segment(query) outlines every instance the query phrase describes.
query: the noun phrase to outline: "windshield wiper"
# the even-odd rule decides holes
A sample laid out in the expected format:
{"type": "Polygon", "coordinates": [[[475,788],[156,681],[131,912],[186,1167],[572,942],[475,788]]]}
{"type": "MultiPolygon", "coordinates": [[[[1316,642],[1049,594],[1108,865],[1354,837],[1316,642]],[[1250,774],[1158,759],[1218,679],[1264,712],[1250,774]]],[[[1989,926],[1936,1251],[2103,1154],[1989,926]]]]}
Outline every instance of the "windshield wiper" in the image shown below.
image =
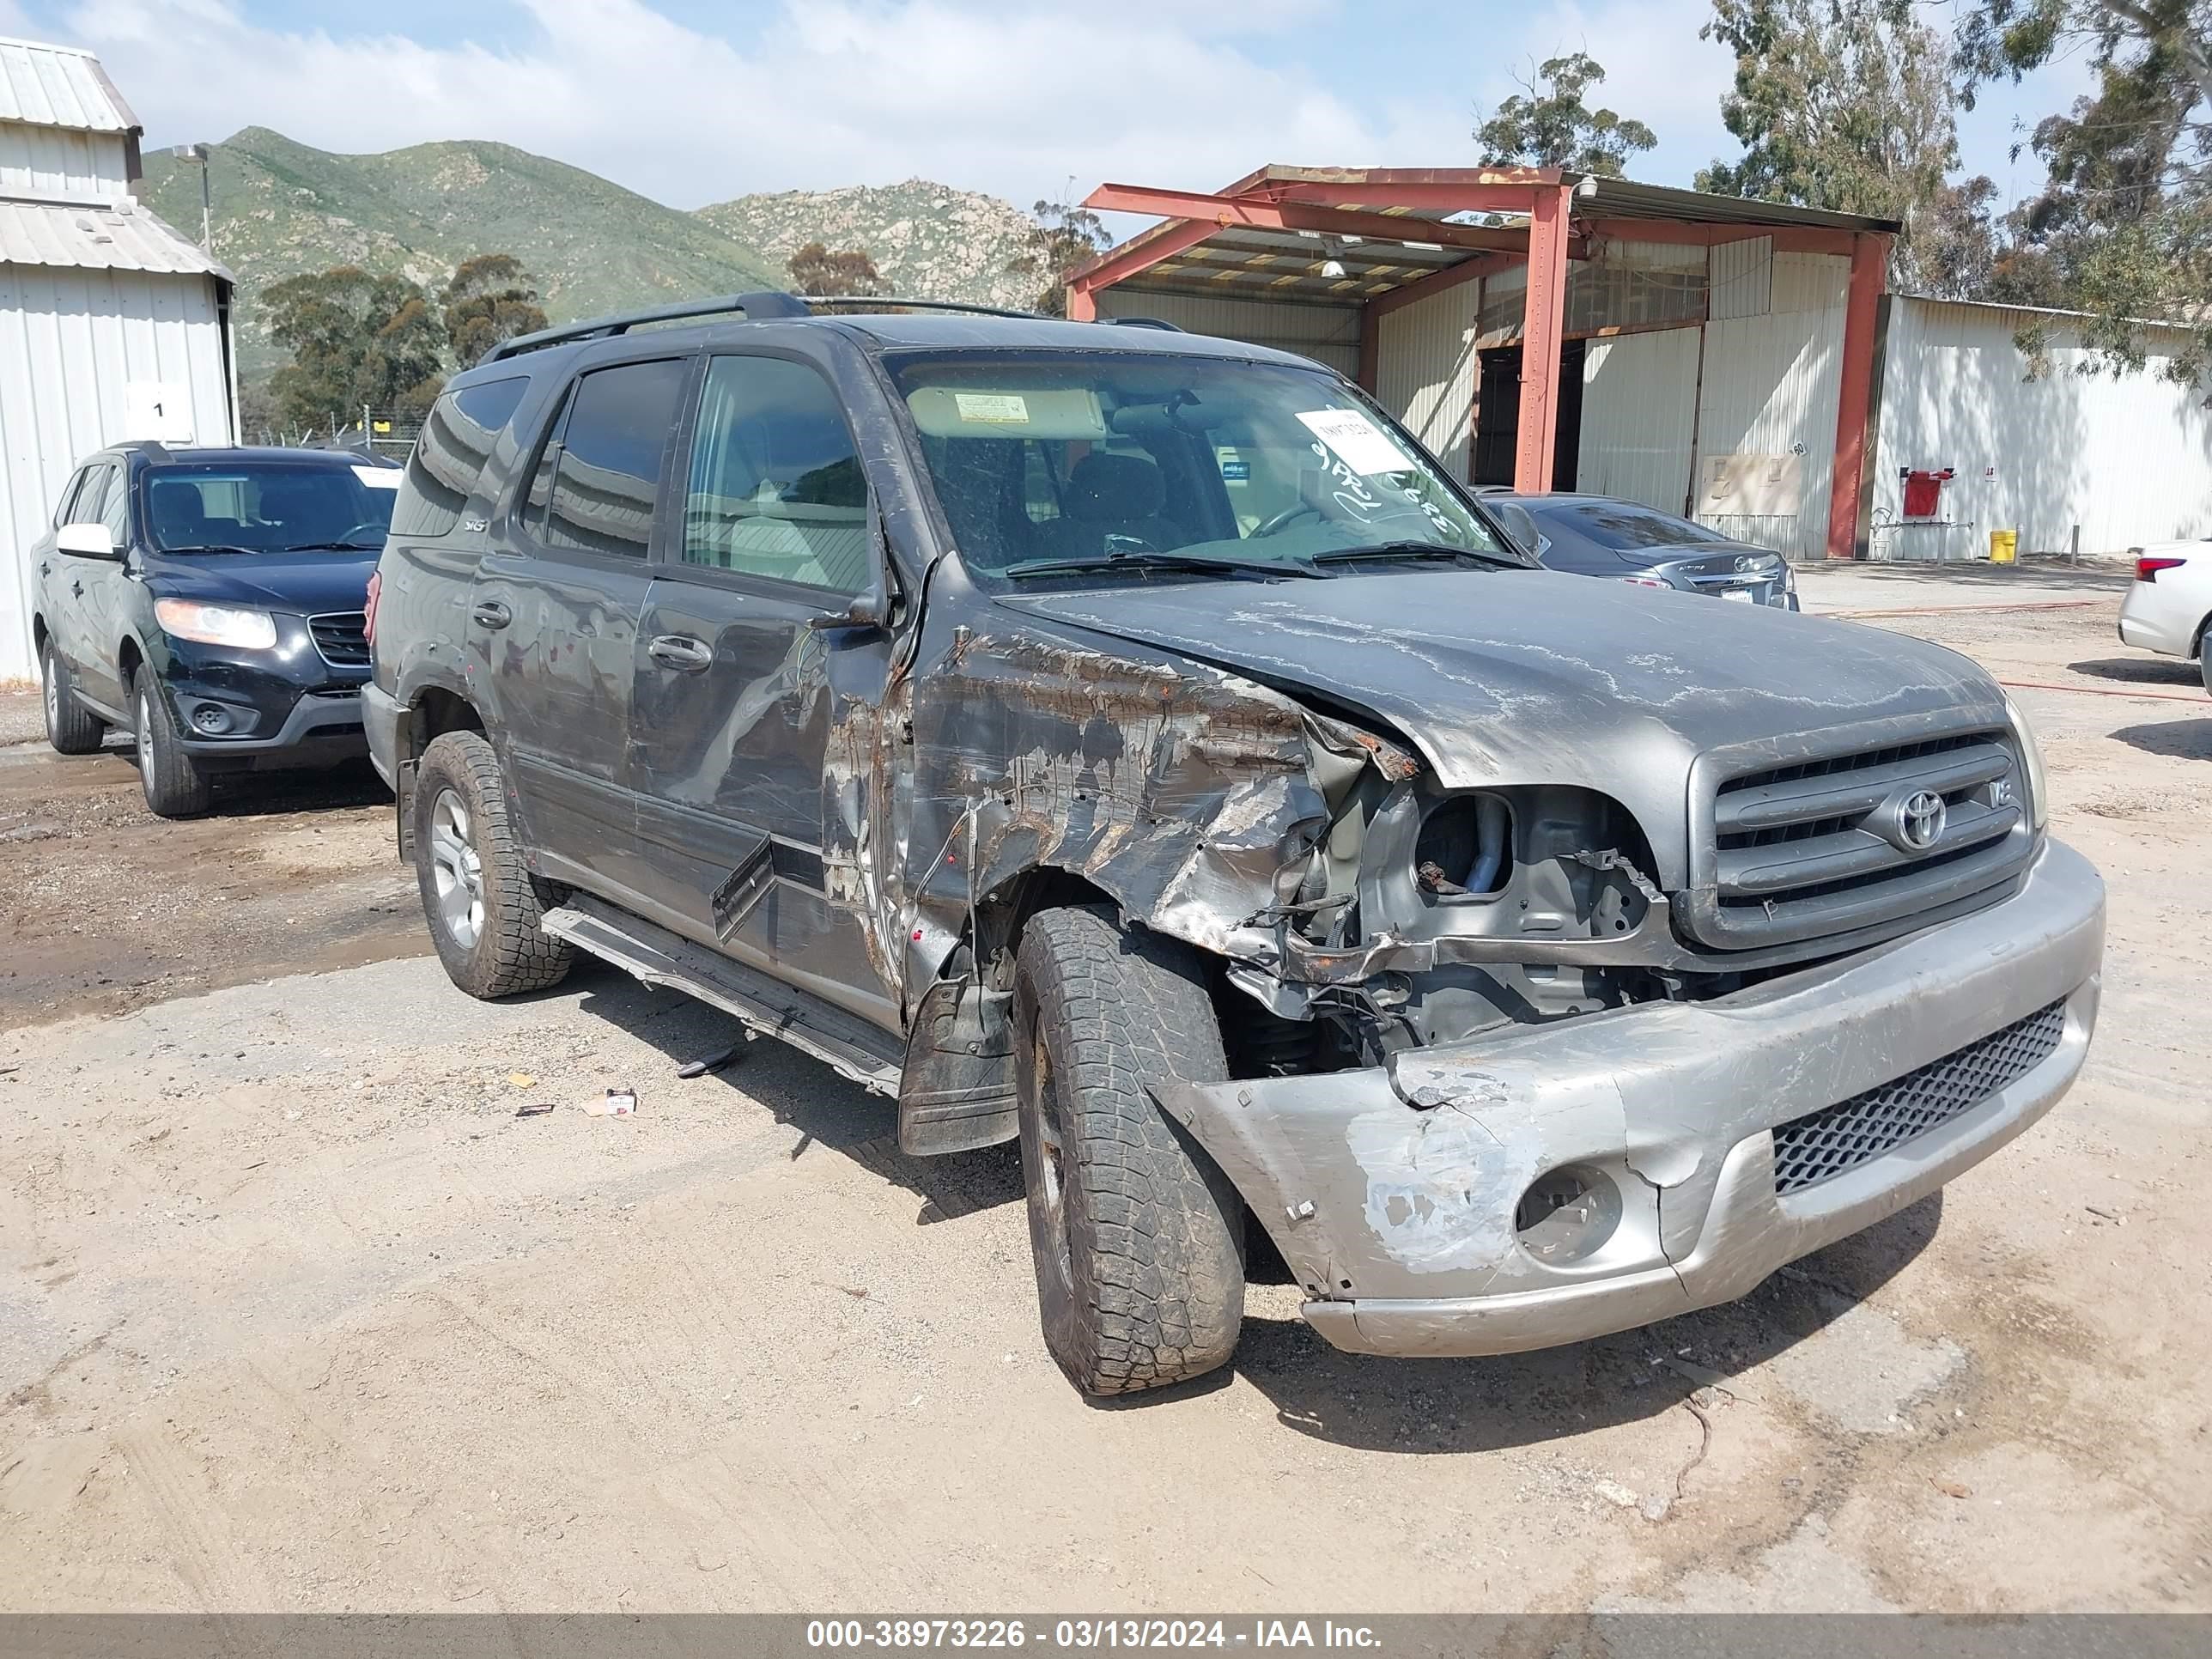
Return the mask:
{"type": "Polygon", "coordinates": [[[289,544],[281,550],[287,552],[296,552],[322,550],[381,551],[384,545],[382,542],[367,544],[351,541],[322,541],[289,544]]]}
{"type": "Polygon", "coordinates": [[[1322,574],[1305,565],[1278,562],[1215,557],[1176,552],[1147,550],[1090,556],[1030,560],[1013,564],[998,574],[1018,580],[1036,576],[1129,569],[1158,569],[1272,579],[1288,576],[1312,578],[1322,574]]]}
{"type": "Polygon", "coordinates": [[[1369,560],[1411,562],[1469,559],[1500,568],[1524,568],[1523,562],[1501,555],[1443,543],[1413,541],[1395,541],[1366,546],[1334,549],[1311,556],[1316,565],[1352,562],[1369,560]]]}
{"type": "Polygon", "coordinates": [[[268,550],[234,544],[199,544],[178,547],[164,546],[158,550],[164,555],[186,556],[209,554],[227,554],[253,555],[264,552],[268,550]]]}

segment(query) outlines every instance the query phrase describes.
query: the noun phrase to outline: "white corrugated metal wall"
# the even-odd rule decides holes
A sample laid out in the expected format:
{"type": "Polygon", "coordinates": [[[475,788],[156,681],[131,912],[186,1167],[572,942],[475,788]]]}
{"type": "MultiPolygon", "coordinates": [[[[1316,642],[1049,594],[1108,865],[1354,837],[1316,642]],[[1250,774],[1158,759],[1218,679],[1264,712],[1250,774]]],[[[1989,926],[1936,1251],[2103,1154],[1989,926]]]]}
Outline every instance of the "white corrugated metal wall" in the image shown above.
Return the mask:
{"type": "MultiPolygon", "coordinates": [[[[2066,317],[2019,309],[1896,296],[1891,301],[1875,459],[1872,553],[1881,558],[1984,555],[1990,529],[2015,529],[2021,551],[2066,551],[2078,524],[2084,554],[2115,553],[2142,542],[2212,536],[2212,413],[2204,407],[2209,388],[2179,386],[2161,377],[2166,357],[2154,355],[2142,372],[2115,378],[2069,332],[2066,317]],[[1901,505],[1900,468],[1954,469],[1937,516],[1955,529],[1897,529],[1901,505]],[[2032,382],[2014,336],[2031,322],[2042,322],[2051,339],[2051,372],[2032,382]]],[[[2162,337],[2177,343],[2179,336],[2152,331],[2153,352],[2162,337]]]]}
{"type": "Polygon", "coordinates": [[[1314,358],[1349,378],[1358,374],[1362,308],[1357,306],[1315,305],[1110,287],[1097,294],[1100,315],[1151,317],[1192,332],[1237,340],[1314,358]]]}
{"type": "Polygon", "coordinates": [[[0,120],[0,194],[33,194],[92,202],[110,202],[130,192],[123,146],[109,137],[83,131],[33,126],[0,120]]]}
{"type": "Polygon", "coordinates": [[[1476,386],[1475,314],[1478,284],[1471,282],[1452,286],[1382,316],[1378,325],[1376,398],[1458,478],[1468,477],[1473,403],[1476,386]]]}
{"type": "Polygon", "coordinates": [[[59,489],[82,454],[131,435],[127,389],[132,383],[180,387],[189,398],[191,430],[198,443],[230,443],[230,403],[216,283],[206,276],[0,264],[0,678],[27,678],[35,672],[31,647],[29,548],[49,520],[59,489]]]}
{"type": "Polygon", "coordinates": [[[1577,489],[1628,498],[1669,513],[1683,513],[1692,484],[1698,410],[1697,386],[1701,330],[1694,325],[1590,341],[1586,348],[1577,489]]]}
{"type": "Polygon", "coordinates": [[[1699,508],[1693,516],[1732,536],[1806,560],[1824,555],[1842,374],[1842,347],[1850,262],[1836,256],[1770,252],[1766,288],[1771,309],[1765,314],[1747,314],[1746,308],[1760,284],[1750,266],[1729,270],[1735,313],[1707,323],[1698,397],[1697,454],[1698,495],[1717,459],[1732,456],[1765,456],[1793,468],[1797,482],[1794,510],[1752,516],[1699,508]]]}

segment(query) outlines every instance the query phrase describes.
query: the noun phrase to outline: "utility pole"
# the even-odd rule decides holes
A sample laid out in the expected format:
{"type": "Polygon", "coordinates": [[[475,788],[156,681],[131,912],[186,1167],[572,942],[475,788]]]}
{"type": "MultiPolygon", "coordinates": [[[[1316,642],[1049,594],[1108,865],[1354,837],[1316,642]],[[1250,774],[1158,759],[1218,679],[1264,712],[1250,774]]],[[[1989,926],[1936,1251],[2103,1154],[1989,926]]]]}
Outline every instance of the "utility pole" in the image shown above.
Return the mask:
{"type": "Polygon", "coordinates": [[[177,159],[194,163],[198,167],[203,222],[201,240],[204,251],[212,255],[211,230],[211,194],[210,179],[210,147],[204,143],[172,147],[170,153],[177,159]]]}

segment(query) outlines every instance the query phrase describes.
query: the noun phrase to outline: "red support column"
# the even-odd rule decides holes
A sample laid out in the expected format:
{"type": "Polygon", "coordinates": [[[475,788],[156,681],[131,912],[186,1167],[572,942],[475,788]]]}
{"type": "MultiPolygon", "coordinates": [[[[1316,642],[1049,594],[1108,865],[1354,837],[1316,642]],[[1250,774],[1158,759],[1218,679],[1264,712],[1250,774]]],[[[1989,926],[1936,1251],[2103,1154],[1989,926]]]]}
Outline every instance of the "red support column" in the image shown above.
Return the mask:
{"type": "Polygon", "coordinates": [[[1379,368],[1379,327],[1381,314],[1375,302],[1371,301],[1363,306],[1361,311],[1357,384],[1371,395],[1376,394],[1379,368]]]}
{"type": "Polygon", "coordinates": [[[1066,314],[1069,320],[1082,322],[1096,321],[1097,313],[1095,299],[1089,287],[1079,282],[1069,282],[1066,289],[1066,314]]]}
{"type": "Polygon", "coordinates": [[[1535,187],[1528,237],[1528,269],[1525,301],[1515,488],[1522,493],[1547,494],[1551,487],[1555,447],[1555,434],[1572,186],[1535,187]]]}
{"type": "Polygon", "coordinates": [[[1826,552],[1830,559],[1850,559],[1856,556],[1858,509],[1864,474],[1874,366],[1874,349],[1879,301],[1885,287],[1887,238],[1863,233],[1854,237],[1843,343],[1842,376],[1832,481],[1826,552]]]}

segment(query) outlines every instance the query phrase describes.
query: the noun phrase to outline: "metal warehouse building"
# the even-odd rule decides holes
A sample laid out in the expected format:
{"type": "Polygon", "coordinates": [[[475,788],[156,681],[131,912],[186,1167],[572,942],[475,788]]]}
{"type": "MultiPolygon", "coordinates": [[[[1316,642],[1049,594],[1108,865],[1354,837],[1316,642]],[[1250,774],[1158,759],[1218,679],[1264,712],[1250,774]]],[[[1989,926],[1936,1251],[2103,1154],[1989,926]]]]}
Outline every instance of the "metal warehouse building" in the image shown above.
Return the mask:
{"type": "Polygon", "coordinates": [[[136,203],[132,188],[140,177],[140,125],[93,56],[71,48],[0,39],[0,680],[33,674],[28,549],[51,520],[58,492],[83,453],[131,437],[224,445],[234,440],[234,382],[229,337],[230,277],[210,257],[136,203]]]}
{"type": "Polygon", "coordinates": [[[1162,222],[1090,263],[1070,283],[1071,315],[1144,317],[1312,356],[1358,380],[1462,477],[1530,490],[1575,489],[1633,498],[1799,557],[1964,557],[1986,550],[1990,529],[2015,529],[2025,548],[2101,550],[2212,530],[2212,434],[2202,394],[2146,372],[2118,379],[2071,373],[2088,355],[2067,344],[2066,318],[1885,294],[1891,222],[1540,169],[1319,169],[1269,166],[1212,195],[1108,184],[1086,198],[1091,209],[1159,216],[1162,222]],[[2030,383],[2014,334],[2035,317],[2051,331],[2055,372],[2030,383]]]}

